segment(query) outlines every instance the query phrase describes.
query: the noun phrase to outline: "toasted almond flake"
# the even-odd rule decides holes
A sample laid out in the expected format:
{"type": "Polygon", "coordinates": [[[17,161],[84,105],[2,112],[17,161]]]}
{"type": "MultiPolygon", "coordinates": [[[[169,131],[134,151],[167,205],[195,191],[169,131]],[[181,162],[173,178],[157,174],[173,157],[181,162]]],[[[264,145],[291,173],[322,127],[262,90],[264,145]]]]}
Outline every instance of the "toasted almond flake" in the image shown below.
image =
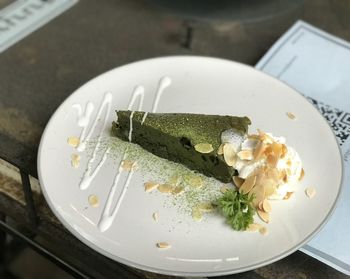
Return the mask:
{"type": "Polygon", "coordinates": [[[79,145],[80,141],[81,140],[77,137],[73,136],[69,137],[68,137],[67,141],[69,145],[75,148],[79,145]]]}
{"type": "Polygon", "coordinates": [[[202,214],[198,207],[194,207],[193,209],[192,207],[192,218],[196,221],[201,221],[202,219],[202,214]]]}
{"type": "Polygon", "coordinates": [[[203,186],[203,180],[200,176],[196,175],[186,175],[184,178],[185,182],[186,182],[191,186],[197,188],[199,188],[203,186]]]}
{"type": "Polygon", "coordinates": [[[235,150],[233,145],[229,143],[225,143],[223,147],[224,160],[228,166],[233,166],[236,162],[236,155],[235,150]]]}
{"type": "Polygon", "coordinates": [[[155,222],[158,222],[159,216],[158,212],[154,212],[152,215],[152,219],[153,218],[155,222]]]}
{"type": "Polygon", "coordinates": [[[271,212],[271,206],[269,202],[267,202],[269,201],[265,199],[262,204],[262,207],[263,211],[267,212],[267,213],[271,212]]]}
{"type": "Polygon", "coordinates": [[[162,249],[166,249],[171,248],[171,245],[169,243],[165,242],[159,242],[156,244],[158,248],[162,249]]]}
{"type": "Polygon", "coordinates": [[[251,176],[247,178],[244,182],[239,189],[239,192],[245,194],[249,192],[250,192],[250,191],[254,186],[256,182],[256,176],[251,176]]]}
{"type": "Polygon", "coordinates": [[[270,154],[269,154],[266,159],[267,164],[272,167],[274,167],[272,168],[276,167],[278,161],[278,157],[274,156],[276,155],[270,154]]]}
{"type": "Polygon", "coordinates": [[[291,198],[294,193],[295,192],[287,192],[285,196],[282,198],[285,200],[287,200],[291,198]]]}
{"type": "Polygon", "coordinates": [[[202,203],[198,205],[198,209],[202,212],[211,212],[215,209],[214,208],[212,204],[208,202],[203,202],[205,203],[202,203]]]}
{"type": "Polygon", "coordinates": [[[257,129],[259,134],[260,140],[266,143],[270,143],[274,142],[274,139],[270,136],[264,132],[259,129],[257,129]]]}
{"type": "Polygon", "coordinates": [[[280,175],[279,171],[277,171],[279,170],[273,167],[269,168],[267,168],[265,172],[266,172],[266,177],[271,179],[277,183],[279,179],[280,175]]]}
{"type": "Polygon", "coordinates": [[[243,150],[239,152],[238,151],[237,156],[242,160],[252,160],[253,158],[253,152],[250,150],[243,150]]]}
{"type": "Polygon", "coordinates": [[[212,145],[208,143],[199,143],[194,146],[195,150],[200,153],[204,153],[204,154],[212,152],[214,150],[212,145]]]}
{"type": "Polygon", "coordinates": [[[254,195],[253,203],[254,207],[258,207],[260,202],[264,200],[265,198],[265,186],[261,184],[257,185],[255,185],[251,191],[250,190],[249,195],[254,195]]]}
{"type": "Polygon", "coordinates": [[[230,189],[230,188],[226,186],[223,186],[220,188],[220,192],[223,193],[224,193],[230,189]]]}
{"type": "Polygon", "coordinates": [[[80,164],[80,160],[81,158],[79,154],[71,154],[71,163],[72,167],[77,168],[78,168],[80,164]]]}
{"type": "Polygon", "coordinates": [[[232,178],[235,185],[235,186],[239,188],[244,183],[244,179],[237,176],[233,176],[232,178]]]}
{"type": "Polygon", "coordinates": [[[219,155],[223,155],[223,149],[224,143],[220,145],[217,151],[218,156],[219,155]]]}
{"type": "Polygon", "coordinates": [[[254,160],[259,160],[263,154],[265,150],[266,146],[265,145],[261,140],[257,145],[253,153],[254,160]]]}
{"type": "Polygon", "coordinates": [[[273,146],[269,145],[265,148],[264,153],[266,156],[267,156],[272,153],[273,153],[272,147],[273,146]]]}
{"type": "Polygon", "coordinates": [[[288,151],[288,149],[286,145],[284,144],[282,144],[282,147],[281,154],[280,158],[284,158],[288,151]]]}
{"type": "Polygon", "coordinates": [[[148,181],[150,182],[146,182],[144,185],[144,188],[146,192],[150,192],[157,188],[159,185],[160,184],[152,181],[148,181]]]}
{"type": "Polygon", "coordinates": [[[263,235],[268,235],[268,231],[266,227],[262,227],[259,229],[259,233],[263,235]]]}
{"type": "Polygon", "coordinates": [[[271,145],[272,152],[274,153],[277,158],[280,158],[282,153],[282,144],[275,142],[274,141],[271,145]]]}
{"type": "Polygon", "coordinates": [[[123,160],[121,163],[121,168],[126,171],[131,171],[135,170],[136,166],[136,162],[131,160],[123,160]]]}
{"type": "Polygon", "coordinates": [[[171,176],[168,182],[168,184],[176,186],[179,184],[181,179],[180,180],[180,176],[176,175],[172,176],[171,176]]]}
{"type": "Polygon", "coordinates": [[[262,225],[257,223],[253,223],[251,224],[247,227],[246,231],[251,232],[255,232],[259,230],[262,226],[262,225]]]}
{"type": "Polygon", "coordinates": [[[308,198],[310,198],[310,199],[314,197],[316,193],[316,189],[313,187],[310,187],[306,188],[305,192],[308,198]]]}
{"type": "Polygon", "coordinates": [[[97,196],[95,195],[90,195],[88,198],[88,200],[89,204],[93,207],[98,207],[99,205],[99,200],[97,196]]]}
{"type": "Polygon", "coordinates": [[[265,179],[263,183],[263,184],[265,187],[265,194],[266,198],[267,198],[274,194],[276,190],[276,186],[277,186],[275,181],[271,179],[265,179]]]}
{"type": "Polygon", "coordinates": [[[292,112],[287,112],[286,114],[288,117],[289,118],[293,120],[297,118],[296,117],[292,112]]]}
{"type": "Polygon", "coordinates": [[[258,215],[261,219],[263,221],[266,223],[269,223],[270,219],[270,217],[269,213],[263,211],[258,209],[257,211],[258,215]]]}
{"type": "Polygon", "coordinates": [[[157,189],[158,189],[159,192],[164,193],[168,193],[172,192],[173,187],[171,185],[167,184],[162,184],[160,185],[159,185],[157,189]]]}
{"type": "Polygon", "coordinates": [[[305,174],[305,172],[303,168],[302,167],[301,172],[299,177],[299,181],[300,181],[304,178],[305,174]]]}
{"type": "Polygon", "coordinates": [[[258,168],[254,173],[257,177],[256,183],[257,185],[261,185],[264,180],[265,180],[267,175],[267,170],[266,172],[265,168],[258,168]]]}
{"type": "Polygon", "coordinates": [[[176,187],[172,189],[171,193],[174,195],[176,195],[180,194],[184,192],[184,187],[180,186],[176,186],[176,187]]]}
{"type": "Polygon", "coordinates": [[[285,169],[281,169],[279,172],[279,178],[278,176],[279,180],[284,180],[286,176],[287,176],[286,171],[285,169]]]}

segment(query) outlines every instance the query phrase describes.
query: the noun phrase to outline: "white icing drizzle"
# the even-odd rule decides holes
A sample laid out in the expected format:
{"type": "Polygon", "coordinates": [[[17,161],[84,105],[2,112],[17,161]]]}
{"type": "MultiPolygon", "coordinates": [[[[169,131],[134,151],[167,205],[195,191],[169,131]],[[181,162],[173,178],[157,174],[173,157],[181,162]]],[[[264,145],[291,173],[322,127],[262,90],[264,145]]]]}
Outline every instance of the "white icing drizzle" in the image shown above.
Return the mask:
{"type": "MultiPolygon", "coordinates": [[[[100,105],[98,112],[90,129],[86,137],[85,138],[85,133],[91,118],[91,114],[85,113],[84,117],[85,117],[83,129],[80,139],[80,143],[77,148],[78,151],[82,151],[86,148],[86,143],[90,138],[92,134],[95,129],[103,111],[105,110],[105,114],[103,124],[99,132],[97,142],[94,148],[93,153],[87,164],[87,166],[82,179],[79,185],[80,189],[83,190],[87,189],[98,172],[103,165],[107,158],[107,154],[109,153],[109,148],[106,149],[100,161],[94,169],[92,169],[92,165],[96,158],[97,152],[101,143],[102,134],[105,128],[110,110],[112,98],[112,93],[106,93],[102,102],[100,105]]],[[[85,112],[88,112],[89,102],[86,107],[85,112]]],[[[77,108],[79,106],[73,105],[77,108]]],[[[78,116],[79,114],[79,108],[78,110],[78,116]]],[[[80,115],[79,119],[80,121],[81,117],[80,115]]],[[[89,107],[93,107],[93,105],[89,107]]]]}
{"type": "MultiPolygon", "coordinates": [[[[97,156],[97,153],[101,144],[101,138],[107,122],[111,107],[112,95],[111,93],[106,93],[95,118],[89,130],[88,127],[91,120],[91,116],[94,109],[94,106],[92,102],[87,102],[84,113],[80,104],[74,104],[73,108],[77,110],[78,118],[78,126],[83,128],[80,137],[80,143],[76,149],[80,152],[84,151],[87,143],[91,137],[104,110],[105,111],[103,124],[98,134],[98,138],[91,157],[88,161],[87,166],[79,186],[82,191],[88,188],[104,164],[110,151],[109,147],[105,149],[102,157],[95,168],[93,168],[93,164],[97,156]]],[[[106,231],[112,224],[119,210],[130,183],[133,173],[132,171],[129,172],[124,184],[120,186],[120,176],[123,171],[122,164],[123,160],[125,160],[127,153],[127,149],[126,149],[119,163],[118,171],[115,176],[99,221],[97,225],[98,229],[102,232],[106,231]],[[115,197],[117,186],[123,187],[115,205],[113,209],[112,208],[113,201],[115,197]]],[[[171,84],[171,79],[168,77],[162,77],[159,82],[152,108],[153,114],[157,110],[160,98],[165,89],[171,84]]],[[[128,110],[132,110],[131,109],[139,98],[138,107],[138,111],[142,110],[145,92],[144,86],[137,86],[134,90],[128,106],[128,110]]],[[[130,127],[128,140],[131,142],[132,138],[132,119],[134,114],[133,110],[130,115],[130,127]]],[[[147,116],[147,111],[143,116],[141,124],[144,122],[147,116]]]]}
{"type": "MultiPolygon", "coordinates": [[[[156,111],[158,107],[159,101],[162,94],[167,87],[170,86],[171,82],[172,82],[170,78],[166,76],[160,79],[155,97],[152,108],[152,113],[156,112],[156,111]]],[[[141,126],[143,124],[147,116],[148,112],[145,112],[145,114],[144,114],[141,122],[141,126]]]]}
{"type": "MultiPolygon", "coordinates": [[[[145,93],[144,87],[140,86],[137,86],[134,90],[132,97],[129,103],[128,110],[131,110],[132,107],[136,101],[137,98],[139,97],[138,111],[140,111],[143,105],[144,97],[144,91],[145,93]]],[[[132,125],[132,121],[134,113],[134,111],[132,111],[129,119],[130,123],[129,126],[130,126],[128,138],[129,142],[133,141],[132,140],[132,133],[133,129],[132,125]]]]}
{"type": "Polygon", "coordinates": [[[125,160],[127,152],[127,149],[124,153],[122,160],[120,162],[119,166],[118,171],[114,178],[113,184],[108,195],[108,197],[105,206],[103,210],[101,219],[98,223],[98,229],[102,232],[106,231],[111,225],[117,214],[123,199],[125,195],[129,185],[132,176],[132,172],[131,170],[128,174],[121,193],[118,198],[117,202],[113,210],[111,210],[113,200],[114,200],[115,193],[119,183],[120,175],[123,170],[121,165],[123,160],[125,160]]]}
{"type": "Polygon", "coordinates": [[[80,104],[73,104],[73,108],[77,109],[78,113],[78,126],[83,127],[83,129],[79,138],[80,142],[77,148],[78,151],[80,152],[84,151],[86,147],[86,143],[91,137],[95,129],[103,111],[106,106],[107,108],[105,114],[104,121],[101,129],[99,135],[100,138],[102,134],[106,125],[111,106],[112,94],[110,93],[106,93],[102,102],[100,105],[98,112],[91,127],[90,128],[86,136],[85,135],[88,129],[89,124],[91,119],[91,115],[94,108],[94,105],[89,101],[86,106],[84,115],[82,115],[82,110],[80,104]]]}

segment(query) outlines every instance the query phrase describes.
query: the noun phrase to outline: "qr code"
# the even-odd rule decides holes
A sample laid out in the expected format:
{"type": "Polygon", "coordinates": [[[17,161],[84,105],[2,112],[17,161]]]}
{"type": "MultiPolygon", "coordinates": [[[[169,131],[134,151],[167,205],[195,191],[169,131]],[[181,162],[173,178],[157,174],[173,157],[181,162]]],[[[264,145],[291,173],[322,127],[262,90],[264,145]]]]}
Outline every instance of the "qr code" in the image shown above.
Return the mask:
{"type": "Polygon", "coordinates": [[[316,107],[329,123],[338,139],[340,146],[345,143],[345,142],[350,136],[350,113],[342,111],[338,109],[325,104],[314,99],[309,97],[306,98],[316,107]]]}

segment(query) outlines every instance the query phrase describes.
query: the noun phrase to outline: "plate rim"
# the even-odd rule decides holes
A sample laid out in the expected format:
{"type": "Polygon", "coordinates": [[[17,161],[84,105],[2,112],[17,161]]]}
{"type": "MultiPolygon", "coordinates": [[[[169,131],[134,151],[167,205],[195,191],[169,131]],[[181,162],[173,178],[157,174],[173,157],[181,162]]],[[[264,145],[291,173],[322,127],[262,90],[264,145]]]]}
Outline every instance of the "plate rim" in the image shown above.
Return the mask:
{"type": "Polygon", "coordinates": [[[196,277],[207,276],[217,276],[235,274],[251,270],[268,265],[288,256],[297,250],[312,239],[327,223],[334,212],[339,201],[340,196],[343,191],[344,167],[343,157],[339,143],[336,138],[335,133],[321,113],[308,101],[306,97],[293,87],[283,81],[276,78],[249,65],[226,59],[208,56],[186,55],[170,55],[144,59],[121,65],[106,71],[94,77],[83,84],[76,89],[62,101],[51,116],[45,127],[40,140],[37,156],[37,169],[39,182],[41,190],[51,210],[68,231],[80,241],[90,248],[107,257],[119,263],[123,264],[146,271],[167,275],[180,276],[192,276],[196,277]],[[114,71],[123,69],[138,64],[151,62],[159,60],[168,60],[185,59],[209,60],[235,64],[240,67],[247,68],[258,73],[275,82],[282,84],[293,91],[297,96],[302,98],[309,106],[313,110],[318,114],[327,125],[333,136],[333,139],[336,143],[341,165],[340,180],[339,190],[330,210],[327,215],[314,231],[309,234],[300,242],[289,249],[267,260],[257,263],[234,269],[227,269],[216,271],[199,272],[177,271],[147,266],[112,254],[108,252],[86,239],[73,228],[59,213],[52,204],[43,182],[41,170],[41,155],[45,137],[48,129],[55,115],[68,100],[78,91],[103,76],[109,74],[114,71]]]}

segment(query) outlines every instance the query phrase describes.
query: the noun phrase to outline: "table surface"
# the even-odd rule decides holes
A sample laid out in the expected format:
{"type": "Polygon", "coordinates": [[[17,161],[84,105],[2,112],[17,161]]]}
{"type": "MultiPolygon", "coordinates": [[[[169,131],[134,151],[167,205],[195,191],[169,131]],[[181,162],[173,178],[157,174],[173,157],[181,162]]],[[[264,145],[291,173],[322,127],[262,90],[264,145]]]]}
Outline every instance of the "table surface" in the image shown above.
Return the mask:
{"type": "MultiPolygon", "coordinates": [[[[36,177],[36,155],[41,135],[50,117],[63,100],[77,88],[92,78],[108,70],[127,63],[147,58],[171,55],[199,55],[219,57],[254,65],[279,37],[298,19],[302,19],[326,31],[350,41],[350,2],[346,0],[311,0],[299,1],[294,5],[287,5],[267,16],[258,16],[242,9],[235,12],[233,18],[216,19],[212,17],[185,17],[168,9],[152,4],[150,0],[80,0],[75,6],[0,54],[0,157],[11,161],[25,169],[36,177]]],[[[298,252],[259,272],[245,274],[243,278],[270,278],[279,267],[301,278],[327,278],[345,278],[345,276],[317,261],[298,252]]]]}

